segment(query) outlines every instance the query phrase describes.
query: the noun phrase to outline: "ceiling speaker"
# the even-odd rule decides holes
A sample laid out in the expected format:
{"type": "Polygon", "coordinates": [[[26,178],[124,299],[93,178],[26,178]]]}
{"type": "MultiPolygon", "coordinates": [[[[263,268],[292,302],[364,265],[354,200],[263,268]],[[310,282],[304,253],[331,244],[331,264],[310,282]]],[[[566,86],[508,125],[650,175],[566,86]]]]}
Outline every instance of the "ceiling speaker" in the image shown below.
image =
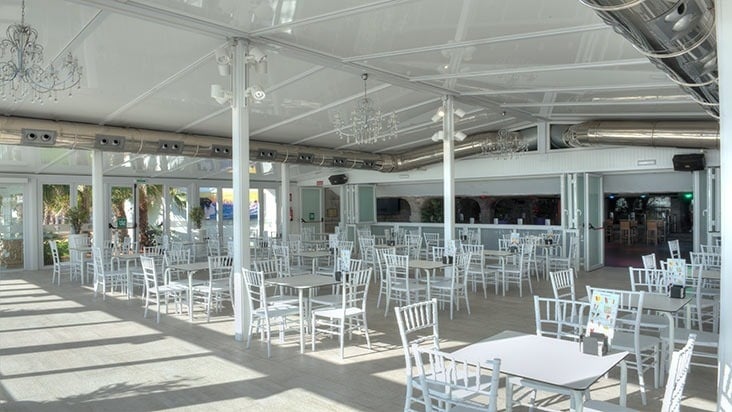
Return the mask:
{"type": "Polygon", "coordinates": [[[328,178],[331,185],[340,185],[344,184],[348,182],[348,178],[347,175],[343,174],[338,174],[340,175],[333,175],[328,178]]]}
{"type": "Polygon", "coordinates": [[[688,171],[705,170],[705,157],[703,153],[695,153],[693,154],[689,154],[675,155],[673,158],[673,162],[674,170],[679,171],[688,171]]]}

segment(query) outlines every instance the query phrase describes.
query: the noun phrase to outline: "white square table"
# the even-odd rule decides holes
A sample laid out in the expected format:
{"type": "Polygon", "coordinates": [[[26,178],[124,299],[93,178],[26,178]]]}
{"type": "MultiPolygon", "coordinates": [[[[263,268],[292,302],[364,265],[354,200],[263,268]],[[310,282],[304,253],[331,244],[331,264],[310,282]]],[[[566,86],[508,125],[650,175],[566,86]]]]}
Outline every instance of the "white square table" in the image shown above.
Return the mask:
{"type": "Polygon", "coordinates": [[[427,285],[427,300],[431,300],[431,290],[430,292],[431,277],[434,277],[434,273],[436,269],[441,268],[451,267],[451,264],[446,264],[440,261],[435,261],[419,259],[409,259],[408,265],[410,269],[414,269],[423,271],[426,275],[427,285]]]}
{"type": "MultiPolygon", "coordinates": [[[[203,261],[201,262],[184,263],[178,264],[173,264],[169,265],[169,269],[170,268],[186,272],[188,276],[188,305],[189,319],[192,323],[193,319],[193,277],[196,272],[210,269],[209,268],[208,261],[203,261]]],[[[169,282],[169,279],[166,279],[166,282],[169,282]]]]}
{"type": "Polygon", "coordinates": [[[328,250],[314,250],[310,251],[302,251],[293,254],[297,257],[311,259],[312,263],[312,270],[313,274],[316,270],[320,258],[330,257],[334,255],[328,250]]]}
{"type": "MultiPolygon", "coordinates": [[[[582,352],[579,343],[570,341],[510,331],[505,331],[493,337],[467,346],[452,353],[454,357],[472,362],[483,363],[496,358],[501,359],[500,372],[511,377],[517,377],[569,390],[571,392],[575,411],[581,411],[583,407],[583,394],[593,384],[615,366],[621,363],[620,404],[624,407],[626,399],[625,389],[627,380],[627,371],[623,360],[629,353],[624,351],[601,356],[588,355],[582,352]]],[[[506,397],[507,411],[511,411],[513,396],[509,387],[506,397]]]]}
{"type": "Polygon", "coordinates": [[[501,284],[503,291],[503,296],[505,296],[506,289],[505,274],[505,268],[506,258],[516,255],[517,252],[514,252],[506,250],[494,250],[488,249],[483,251],[485,257],[487,258],[498,259],[500,267],[496,268],[497,267],[491,265],[492,268],[498,269],[501,273],[501,284]]]}
{"type": "Polygon", "coordinates": [[[266,283],[271,285],[288,287],[296,289],[298,292],[299,314],[300,318],[299,324],[300,340],[300,353],[304,353],[305,341],[305,330],[304,326],[305,316],[305,303],[303,294],[306,289],[310,294],[314,288],[333,285],[339,283],[333,276],[328,276],[309,274],[311,275],[304,275],[285,277],[279,277],[265,280],[266,283]]]}

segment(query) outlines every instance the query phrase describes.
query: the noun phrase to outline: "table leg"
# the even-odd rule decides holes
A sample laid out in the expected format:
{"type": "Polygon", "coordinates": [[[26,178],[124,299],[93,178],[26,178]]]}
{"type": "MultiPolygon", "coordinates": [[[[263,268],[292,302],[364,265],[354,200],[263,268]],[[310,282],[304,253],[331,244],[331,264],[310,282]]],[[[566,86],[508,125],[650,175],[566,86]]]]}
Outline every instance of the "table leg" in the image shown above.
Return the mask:
{"type": "MultiPolygon", "coordinates": [[[[431,279],[430,281],[431,275],[429,270],[425,270],[425,272],[427,279],[427,288],[426,295],[427,301],[430,301],[431,299],[431,279]]],[[[433,275],[434,273],[434,268],[432,273],[433,275]]]]}
{"type": "Polygon", "coordinates": [[[129,301],[132,298],[133,290],[132,276],[130,270],[130,264],[131,260],[130,259],[126,259],[126,266],[127,288],[127,297],[129,301]]]}
{"type": "MultiPolygon", "coordinates": [[[[668,355],[667,359],[670,365],[675,346],[675,326],[674,317],[672,313],[667,312],[663,312],[668,319],[669,323],[669,336],[668,355]]],[[[660,363],[661,363],[662,367],[660,367],[660,376],[659,378],[660,382],[665,382],[664,376],[665,370],[664,372],[665,367],[671,366],[665,364],[665,359],[662,359],[660,363]]],[[[664,356],[664,354],[660,354],[659,356],[664,356]]]]}
{"type": "Polygon", "coordinates": [[[626,407],[627,389],[627,364],[625,360],[620,362],[620,390],[619,403],[621,407],[626,407]]]}
{"type": "Polygon", "coordinates": [[[579,391],[575,390],[576,391],[572,391],[572,396],[574,407],[569,409],[576,412],[582,412],[583,408],[583,406],[584,396],[583,391],[579,391]]]}
{"type": "Polygon", "coordinates": [[[188,271],[188,294],[187,298],[188,302],[189,322],[193,322],[193,285],[192,281],[194,273],[193,271],[188,271]]]}
{"type": "Polygon", "coordinates": [[[300,335],[300,353],[303,354],[305,345],[304,328],[304,306],[303,289],[298,287],[299,311],[299,317],[300,317],[299,321],[300,335]]]}

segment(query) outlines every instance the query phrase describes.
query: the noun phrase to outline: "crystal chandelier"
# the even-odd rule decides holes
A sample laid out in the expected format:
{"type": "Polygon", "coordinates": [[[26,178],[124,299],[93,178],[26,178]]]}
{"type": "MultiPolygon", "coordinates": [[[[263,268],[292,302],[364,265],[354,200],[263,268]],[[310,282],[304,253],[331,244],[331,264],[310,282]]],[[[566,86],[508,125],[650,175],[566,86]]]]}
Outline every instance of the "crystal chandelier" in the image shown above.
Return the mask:
{"type": "Polygon", "coordinates": [[[29,25],[25,25],[25,0],[22,0],[21,24],[13,24],[8,27],[5,38],[0,41],[0,58],[8,57],[10,60],[0,61],[0,97],[4,100],[9,98],[17,103],[29,98],[31,102],[41,102],[44,96],[55,101],[57,97],[57,92],[70,89],[80,84],[82,70],[75,58],[69,53],[59,68],[50,63],[45,69],[43,65],[43,46],[37,44],[38,32],[29,25]]]}
{"type": "Polygon", "coordinates": [[[361,77],[364,82],[364,94],[363,98],[359,99],[356,106],[350,114],[350,119],[346,122],[339,113],[335,113],[333,117],[333,125],[341,139],[346,139],[347,143],[364,144],[368,144],[375,143],[380,140],[386,140],[397,136],[397,122],[395,113],[382,115],[381,110],[373,101],[367,97],[366,82],[368,78],[368,74],[364,73],[361,77]]]}
{"type": "Polygon", "coordinates": [[[497,134],[497,137],[493,139],[489,138],[484,141],[481,146],[483,154],[490,155],[504,159],[510,159],[512,157],[528,150],[528,144],[519,133],[512,133],[505,129],[500,129],[497,134]]]}

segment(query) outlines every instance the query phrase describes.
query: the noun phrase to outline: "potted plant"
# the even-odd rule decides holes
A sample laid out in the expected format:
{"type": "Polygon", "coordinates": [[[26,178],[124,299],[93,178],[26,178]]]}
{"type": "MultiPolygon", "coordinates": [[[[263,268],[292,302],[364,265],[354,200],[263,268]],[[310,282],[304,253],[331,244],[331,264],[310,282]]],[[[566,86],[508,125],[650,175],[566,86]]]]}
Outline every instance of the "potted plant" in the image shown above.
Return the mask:
{"type": "Polygon", "coordinates": [[[71,227],[73,233],[76,234],[82,233],[81,232],[82,225],[88,221],[89,217],[88,211],[82,207],[77,206],[67,209],[66,216],[71,227]]]}
{"type": "Polygon", "coordinates": [[[204,212],[203,208],[199,206],[195,206],[190,209],[189,214],[189,218],[192,222],[196,230],[197,229],[201,229],[203,217],[204,217],[204,212]]]}

